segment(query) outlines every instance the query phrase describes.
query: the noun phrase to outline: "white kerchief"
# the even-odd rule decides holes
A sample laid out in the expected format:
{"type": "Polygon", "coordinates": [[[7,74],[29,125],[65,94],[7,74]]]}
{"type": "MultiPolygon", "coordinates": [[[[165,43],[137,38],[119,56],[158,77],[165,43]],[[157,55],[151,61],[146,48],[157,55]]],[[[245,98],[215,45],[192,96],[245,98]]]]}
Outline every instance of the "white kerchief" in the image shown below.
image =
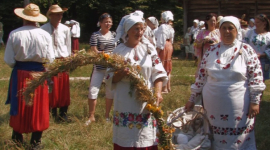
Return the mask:
{"type": "Polygon", "coordinates": [[[240,30],[240,24],[239,19],[233,16],[225,16],[227,17],[223,17],[220,22],[219,29],[221,27],[224,22],[229,22],[232,23],[236,28],[238,33],[240,30]]]}
{"type": "Polygon", "coordinates": [[[131,15],[138,16],[142,18],[144,18],[144,13],[142,11],[138,10],[134,11],[136,12],[131,13],[131,15]]]}
{"type": "Polygon", "coordinates": [[[148,17],[148,20],[152,22],[155,26],[156,27],[158,27],[159,23],[157,19],[155,17],[151,16],[152,17],[148,17]]]}
{"type": "Polygon", "coordinates": [[[252,21],[254,24],[255,22],[255,21],[253,18],[249,20],[252,21]]]}
{"type": "Polygon", "coordinates": [[[125,32],[126,34],[130,28],[135,24],[139,22],[143,23],[144,22],[140,16],[132,16],[128,17],[125,21],[123,25],[123,28],[125,32]]]}
{"type": "Polygon", "coordinates": [[[161,14],[161,15],[164,20],[166,23],[170,20],[173,21],[174,20],[173,15],[171,11],[166,11],[161,14]]]}

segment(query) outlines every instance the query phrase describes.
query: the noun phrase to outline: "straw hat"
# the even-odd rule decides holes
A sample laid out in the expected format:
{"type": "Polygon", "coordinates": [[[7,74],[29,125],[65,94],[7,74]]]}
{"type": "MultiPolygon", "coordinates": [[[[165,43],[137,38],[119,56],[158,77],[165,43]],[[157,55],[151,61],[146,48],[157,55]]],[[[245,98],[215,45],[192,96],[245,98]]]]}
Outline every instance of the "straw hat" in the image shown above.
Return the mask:
{"type": "Polygon", "coordinates": [[[50,6],[48,11],[47,12],[46,16],[49,17],[50,14],[53,13],[63,13],[68,10],[67,8],[63,8],[63,10],[59,5],[55,4],[57,5],[52,5],[50,6]]]}
{"type": "Polygon", "coordinates": [[[240,21],[240,25],[243,26],[248,26],[248,25],[247,21],[245,21],[241,19],[240,21]]]}
{"type": "Polygon", "coordinates": [[[38,6],[32,3],[29,4],[23,8],[16,8],[14,11],[14,12],[17,16],[29,21],[36,22],[46,22],[47,20],[47,18],[43,15],[40,13],[40,10],[38,6]]]}
{"type": "Polygon", "coordinates": [[[224,16],[218,16],[217,21],[215,22],[219,23],[220,21],[223,17],[224,16]]]}

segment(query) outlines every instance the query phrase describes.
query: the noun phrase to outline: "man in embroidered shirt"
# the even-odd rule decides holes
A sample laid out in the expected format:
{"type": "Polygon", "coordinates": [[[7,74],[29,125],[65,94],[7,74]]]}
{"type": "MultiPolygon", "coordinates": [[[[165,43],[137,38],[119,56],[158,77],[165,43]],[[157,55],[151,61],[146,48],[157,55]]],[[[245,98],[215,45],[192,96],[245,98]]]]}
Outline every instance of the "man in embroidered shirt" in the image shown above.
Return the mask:
{"type": "MultiPolygon", "coordinates": [[[[63,14],[67,9],[63,9],[57,5],[51,5],[47,13],[47,17],[51,20],[40,28],[44,29],[51,35],[52,39],[53,47],[56,59],[59,59],[67,57],[71,55],[71,42],[70,29],[66,26],[60,23],[62,18],[63,14]]],[[[67,117],[67,113],[68,107],[70,104],[70,99],[69,80],[69,76],[67,72],[63,72],[61,73],[60,73],[56,76],[52,77],[52,81],[51,84],[53,84],[53,88],[51,93],[50,94],[50,106],[52,114],[52,115],[56,120],[57,118],[57,108],[60,108],[59,113],[60,119],[63,121],[68,121],[67,117]]]]}

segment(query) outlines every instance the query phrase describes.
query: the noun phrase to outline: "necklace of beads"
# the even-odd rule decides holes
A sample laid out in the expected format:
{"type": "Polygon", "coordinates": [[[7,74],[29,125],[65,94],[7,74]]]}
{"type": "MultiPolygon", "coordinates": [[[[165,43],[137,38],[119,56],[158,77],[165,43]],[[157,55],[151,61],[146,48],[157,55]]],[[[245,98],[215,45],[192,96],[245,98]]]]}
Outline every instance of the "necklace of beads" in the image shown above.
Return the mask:
{"type": "Polygon", "coordinates": [[[216,62],[217,64],[221,64],[225,66],[221,68],[226,69],[230,68],[231,64],[231,63],[235,57],[237,53],[238,50],[237,47],[233,48],[234,50],[233,54],[230,58],[228,62],[224,63],[222,63],[220,59],[221,57],[221,55],[219,51],[220,47],[220,43],[218,46],[218,49],[216,53],[217,58],[216,62]]]}

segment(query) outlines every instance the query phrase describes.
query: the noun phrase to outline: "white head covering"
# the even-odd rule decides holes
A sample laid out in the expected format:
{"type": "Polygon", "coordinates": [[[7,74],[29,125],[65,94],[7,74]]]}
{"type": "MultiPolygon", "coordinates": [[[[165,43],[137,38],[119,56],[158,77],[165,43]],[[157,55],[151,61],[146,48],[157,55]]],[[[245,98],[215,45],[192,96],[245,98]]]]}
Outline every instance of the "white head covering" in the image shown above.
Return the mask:
{"type": "Polygon", "coordinates": [[[221,27],[224,22],[229,22],[232,23],[236,28],[238,33],[240,30],[240,24],[239,19],[233,16],[225,16],[227,17],[223,17],[220,21],[219,28],[221,27]]]}
{"type": "Polygon", "coordinates": [[[136,10],[135,12],[131,13],[131,15],[138,16],[142,18],[144,18],[144,13],[140,10],[136,10]]]}
{"type": "Polygon", "coordinates": [[[135,24],[139,22],[143,23],[144,22],[140,16],[130,16],[130,17],[126,19],[123,25],[123,27],[126,34],[130,28],[135,24]]]}
{"type": "Polygon", "coordinates": [[[200,21],[199,24],[199,26],[202,26],[206,23],[204,21],[200,21]]]}
{"type": "Polygon", "coordinates": [[[68,25],[70,24],[70,21],[64,21],[66,22],[63,24],[68,25]]]}
{"type": "Polygon", "coordinates": [[[148,17],[148,20],[152,22],[155,26],[156,27],[158,27],[159,23],[157,19],[155,17],[151,16],[152,17],[148,17]]]}
{"type": "Polygon", "coordinates": [[[254,23],[255,23],[255,20],[252,18],[249,20],[254,23]]]}
{"type": "Polygon", "coordinates": [[[193,22],[197,23],[198,24],[199,24],[199,20],[197,19],[196,18],[193,22]]]}
{"type": "Polygon", "coordinates": [[[161,14],[162,20],[163,18],[166,23],[170,20],[174,21],[172,20],[174,20],[173,15],[171,11],[166,11],[161,14]]]}
{"type": "Polygon", "coordinates": [[[126,35],[129,29],[135,24],[139,22],[144,23],[144,22],[140,16],[132,15],[126,15],[128,16],[124,16],[121,20],[118,26],[116,31],[117,33],[116,38],[115,36],[114,42],[117,42],[119,39],[124,37],[124,35],[126,35]]]}

